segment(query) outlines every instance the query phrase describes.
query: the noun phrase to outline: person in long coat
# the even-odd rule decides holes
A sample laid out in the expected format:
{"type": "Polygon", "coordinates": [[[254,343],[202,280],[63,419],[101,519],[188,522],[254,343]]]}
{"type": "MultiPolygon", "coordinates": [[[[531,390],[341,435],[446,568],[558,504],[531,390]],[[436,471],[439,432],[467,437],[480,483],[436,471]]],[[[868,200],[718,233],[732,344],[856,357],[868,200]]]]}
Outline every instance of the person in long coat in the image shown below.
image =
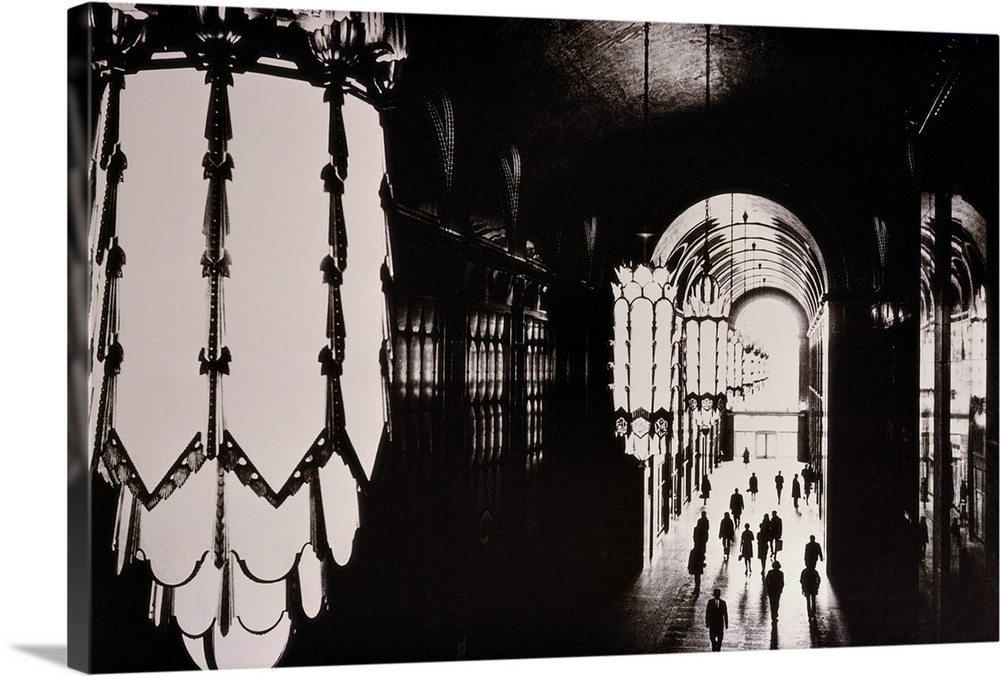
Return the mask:
{"type": "Polygon", "coordinates": [[[778,620],[778,613],[780,597],[784,584],[784,575],[780,569],[781,565],[779,561],[774,561],[770,570],[766,576],[764,582],[767,595],[770,603],[771,619],[772,624],[776,624],[778,620]]]}
{"type": "Polygon", "coordinates": [[[765,519],[761,524],[756,537],[757,541],[757,556],[760,561],[762,577],[766,571],[766,563],[768,556],[768,545],[770,534],[770,529],[767,523],[765,514],[765,519]]]}
{"type": "Polygon", "coordinates": [[[749,479],[748,484],[748,493],[750,493],[752,502],[755,501],[756,495],[758,491],[758,486],[759,482],[754,471],[749,479]]]}
{"type": "Polygon", "coordinates": [[[793,506],[797,511],[798,507],[798,502],[802,495],[801,486],[798,475],[794,474],[791,486],[791,492],[790,494],[793,501],[793,506]]]}
{"type": "Polygon", "coordinates": [[[747,468],[749,467],[750,459],[750,453],[747,447],[745,447],[742,456],[744,466],[747,468]]]}
{"type": "Polygon", "coordinates": [[[726,602],[721,599],[721,590],[717,588],[713,590],[713,598],[709,600],[706,609],[706,614],[705,619],[706,625],[709,630],[712,651],[720,651],[723,638],[724,630],[728,628],[728,611],[726,602]]]}
{"type": "MultiPolygon", "coordinates": [[[[770,519],[767,513],[765,513],[758,528],[758,533],[763,533],[765,539],[764,540],[763,545],[764,555],[767,554],[772,543],[772,527],[770,519]]],[[[760,544],[758,547],[758,555],[761,555],[759,550],[761,549],[760,544]]]]}
{"type": "Polygon", "coordinates": [[[783,488],[784,482],[784,478],[779,470],[777,474],[774,479],[777,496],[777,502],[780,506],[781,499],[781,495],[783,488]]]}
{"type": "Polygon", "coordinates": [[[805,546],[804,555],[804,559],[806,567],[815,569],[818,561],[823,559],[822,547],[816,540],[815,535],[810,535],[809,541],[805,546]]]}
{"type": "Polygon", "coordinates": [[[707,513],[703,511],[695,526],[693,533],[693,537],[694,545],[705,551],[709,539],[710,523],[707,517],[707,513]]]}
{"type": "Polygon", "coordinates": [[[814,474],[811,465],[807,464],[802,473],[803,486],[805,502],[808,506],[814,480],[814,474]]]}
{"type": "Polygon", "coordinates": [[[726,512],[720,524],[719,533],[718,537],[722,540],[724,558],[724,562],[728,562],[732,544],[735,538],[735,527],[734,523],[730,517],[729,512],[726,512]]]}
{"type": "Polygon", "coordinates": [[[770,522],[769,541],[771,545],[771,557],[773,560],[776,556],[779,548],[779,542],[783,535],[783,522],[776,511],[772,511],[770,522]]]}
{"type": "Polygon", "coordinates": [[[703,506],[707,504],[707,500],[709,499],[712,487],[707,474],[703,474],[701,485],[701,497],[703,500],[703,506]]]}
{"type": "Polygon", "coordinates": [[[734,522],[737,528],[740,526],[742,513],[745,505],[743,497],[739,492],[738,487],[734,492],[730,499],[730,510],[733,516],[734,522]]]}
{"type": "Polygon", "coordinates": [[[689,573],[693,575],[695,583],[694,594],[697,595],[700,593],[700,580],[705,568],[705,549],[696,545],[691,551],[689,555],[688,568],[689,573]]]}
{"type": "Polygon", "coordinates": [[[820,576],[818,572],[815,568],[805,567],[800,574],[800,581],[802,592],[806,599],[807,605],[807,615],[810,620],[815,620],[816,616],[816,599],[820,584],[820,576]]]}
{"type": "Polygon", "coordinates": [[[754,535],[750,528],[750,524],[745,524],[743,532],[741,536],[740,549],[740,557],[745,563],[745,574],[749,576],[752,571],[753,547],[754,539],[754,535]]]}

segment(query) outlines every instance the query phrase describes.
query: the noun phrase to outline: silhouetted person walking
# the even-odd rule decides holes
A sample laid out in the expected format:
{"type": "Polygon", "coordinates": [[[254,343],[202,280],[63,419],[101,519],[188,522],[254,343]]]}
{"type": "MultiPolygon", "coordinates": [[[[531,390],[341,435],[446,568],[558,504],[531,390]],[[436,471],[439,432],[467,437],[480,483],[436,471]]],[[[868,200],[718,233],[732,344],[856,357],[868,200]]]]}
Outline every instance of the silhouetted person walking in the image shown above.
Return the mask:
{"type": "Polygon", "coordinates": [[[749,479],[748,486],[748,493],[750,493],[752,502],[755,501],[756,495],[758,491],[758,479],[754,471],[749,479]]]}
{"type": "Polygon", "coordinates": [[[782,492],[784,483],[784,478],[781,474],[780,469],[775,477],[775,485],[777,496],[777,501],[780,506],[782,492]]]}
{"type": "Polygon", "coordinates": [[[750,528],[750,524],[745,524],[740,543],[740,559],[744,560],[745,564],[745,574],[750,575],[752,571],[753,547],[754,539],[754,535],[750,528]]]}
{"type": "Polygon", "coordinates": [[[707,499],[709,499],[712,487],[707,474],[703,474],[701,485],[701,497],[703,500],[703,506],[707,504],[707,499]]]}
{"type": "Polygon", "coordinates": [[[802,472],[802,477],[804,493],[804,497],[806,505],[809,505],[810,496],[815,477],[814,472],[810,464],[808,463],[802,472]]]}
{"type": "Polygon", "coordinates": [[[814,535],[810,535],[809,541],[805,546],[804,559],[806,567],[814,569],[816,568],[817,561],[824,560],[821,545],[817,542],[814,535]]]}
{"type": "Polygon", "coordinates": [[[748,468],[750,461],[750,453],[747,447],[745,447],[742,456],[744,467],[748,468]]]}
{"type": "Polygon", "coordinates": [[[815,568],[805,567],[800,574],[800,581],[802,592],[806,599],[807,607],[807,614],[810,621],[816,620],[816,598],[820,584],[820,577],[818,572],[815,568]]]}
{"type": "MultiPolygon", "coordinates": [[[[758,532],[763,532],[765,538],[763,544],[764,551],[767,552],[771,542],[771,525],[769,516],[765,513],[763,518],[759,525],[758,532]]],[[[761,548],[759,544],[758,551],[761,548]]]]}
{"type": "Polygon", "coordinates": [[[741,522],[741,515],[744,509],[744,501],[743,496],[739,493],[738,489],[734,489],[734,492],[730,499],[730,510],[733,516],[735,526],[738,528],[741,522]]]}
{"type": "Polygon", "coordinates": [[[784,585],[784,575],[780,569],[781,565],[779,561],[774,561],[764,580],[764,584],[770,605],[771,619],[772,624],[776,624],[778,620],[778,614],[780,598],[784,585]]]}
{"type": "Polygon", "coordinates": [[[710,530],[710,524],[706,512],[703,511],[695,526],[694,533],[694,542],[695,546],[701,548],[703,552],[706,549],[710,530]]]}
{"type": "Polygon", "coordinates": [[[798,501],[802,496],[801,485],[797,474],[793,476],[790,495],[792,497],[794,509],[798,510],[798,501]]]}
{"type": "Polygon", "coordinates": [[[724,558],[724,562],[728,562],[732,544],[735,538],[735,527],[734,523],[730,517],[729,512],[726,512],[720,524],[719,533],[718,537],[722,540],[724,558]]]}
{"type": "Polygon", "coordinates": [[[700,593],[700,582],[705,566],[705,550],[697,544],[691,551],[689,555],[688,570],[690,574],[694,576],[695,585],[694,588],[694,594],[697,595],[700,593]]]}
{"type": "Polygon", "coordinates": [[[776,557],[777,553],[783,546],[782,538],[783,534],[783,520],[778,516],[776,511],[772,511],[770,522],[770,533],[771,555],[772,559],[776,557]]]}
{"type": "MultiPolygon", "coordinates": [[[[766,521],[762,521],[756,537],[757,541],[757,555],[760,562],[762,576],[764,576],[766,569],[766,563],[768,555],[768,541],[770,529],[766,521]]],[[[767,519],[766,514],[764,519],[767,519]]]]}
{"type": "Polygon", "coordinates": [[[721,651],[721,646],[724,632],[728,627],[728,611],[726,602],[721,599],[721,590],[717,588],[713,590],[713,598],[709,600],[706,609],[705,621],[709,632],[712,651],[721,651]]]}

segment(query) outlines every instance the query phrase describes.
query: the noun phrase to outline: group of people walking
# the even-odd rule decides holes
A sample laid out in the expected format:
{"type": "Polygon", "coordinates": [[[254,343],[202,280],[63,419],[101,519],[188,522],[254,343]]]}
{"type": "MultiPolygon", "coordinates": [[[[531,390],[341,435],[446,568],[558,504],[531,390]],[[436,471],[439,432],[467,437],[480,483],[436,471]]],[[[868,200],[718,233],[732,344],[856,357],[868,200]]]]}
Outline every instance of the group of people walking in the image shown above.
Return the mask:
{"type": "MultiPolygon", "coordinates": [[[[818,561],[823,560],[822,547],[811,534],[804,553],[805,566],[800,575],[800,584],[802,593],[806,600],[807,614],[810,626],[816,623],[816,601],[821,581],[816,565],[818,561]]],[[[775,557],[765,574],[766,548],[761,559],[763,582],[763,591],[768,599],[772,629],[777,627],[781,597],[785,584],[781,563],[775,557]]],[[[706,607],[705,622],[709,632],[712,651],[720,651],[725,630],[728,630],[728,608],[725,600],[721,598],[721,589],[715,587],[713,594],[706,607]]],[[[751,528],[746,523],[743,539],[746,541],[751,528]]],[[[702,559],[702,570],[705,563],[702,559]]]]}
{"type": "MultiPolygon", "coordinates": [[[[801,473],[801,481],[798,474],[794,474],[791,485],[791,496],[794,508],[798,510],[799,500],[803,498],[808,506],[813,487],[818,480],[818,474],[811,464],[807,463],[801,473]]],[[[779,470],[774,478],[774,481],[778,504],[780,505],[784,486],[785,478],[779,470]]],[[[759,486],[759,482],[755,472],[752,472],[749,481],[748,492],[751,496],[751,501],[755,501],[759,486]]],[[[750,458],[749,448],[745,448],[742,455],[744,467],[749,470],[750,458]]],[[[703,478],[707,482],[707,475],[703,478]]]]}
{"type": "MultiPolygon", "coordinates": [[[[776,510],[769,515],[765,513],[755,536],[749,523],[744,524],[744,529],[740,537],[739,552],[739,559],[744,561],[745,575],[749,576],[753,569],[754,549],[755,543],[762,576],[766,573],[766,562],[769,557],[774,560],[777,554],[783,547],[783,523],[776,510]]],[[[730,520],[727,512],[720,526],[720,538],[723,539],[724,560],[728,562],[728,554],[731,541],[727,541],[723,535],[728,532],[730,520]]]]}
{"type": "MultiPolygon", "coordinates": [[[[785,584],[785,577],[778,555],[784,548],[783,532],[784,524],[776,509],[764,515],[755,533],[750,523],[742,523],[747,503],[737,487],[730,496],[729,507],[718,526],[718,536],[722,546],[723,562],[727,565],[733,546],[737,546],[739,560],[743,561],[745,574],[748,578],[753,572],[753,559],[757,559],[763,582],[763,592],[768,597],[772,628],[777,628],[780,600],[785,584]]],[[[799,577],[802,593],[805,597],[810,626],[816,621],[816,600],[821,582],[816,562],[823,560],[822,548],[813,534],[804,548],[804,567],[799,577]]],[[[705,621],[713,651],[720,651],[724,633],[728,628],[728,609],[720,588],[716,588],[705,609],[705,621]]],[[[694,544],[689,561],[689,572],[695,576],[695,594],[700,593],[700,580],[705,568],[705,558],[710,526],[706,511],[702,511],[694,530],[694,544]]],[[[800,473],[793,476],[790,493],[796,513],[803,498],[807,505],[816,480],[815,471],[808,464],[800,473]]],[[[748,481],[747,492],[754,503],[760,488],[756,472],[752,472],[748,481]]],[[[780,506],[785,479],[779,469],[774,479],[777,501],[780,506]]],[[[706,506],[711,488],[705,475],[701,496],[706,506]]],[[[743,458],[745,467],[749,465],[749,453],[745,449],[743,458]]]]}

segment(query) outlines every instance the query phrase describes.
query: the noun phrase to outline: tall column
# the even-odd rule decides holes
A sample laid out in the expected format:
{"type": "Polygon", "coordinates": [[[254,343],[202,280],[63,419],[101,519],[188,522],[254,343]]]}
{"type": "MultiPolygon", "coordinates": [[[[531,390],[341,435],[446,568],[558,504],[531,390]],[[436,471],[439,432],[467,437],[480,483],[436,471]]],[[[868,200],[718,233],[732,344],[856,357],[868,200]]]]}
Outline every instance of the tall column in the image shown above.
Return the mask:
{"type": "Polygon", "coordinates": [[[950,363],[951,355],[951,309],[949,299],[951,260],[951,196],[940,192],[935,195],[934,234],[934,269],[932,282],[934,306],[934,360],[935,364],[934,383],[934,470],[933,557],[932,618],[934,638],[938,641],[943,640],[942,627],[946,617],[949,592],[948,586],[951,564],[950,517],[953,490],[950,423],[951,381],[950,363]]]}
{"type": "MultiPolygon", "coordinates": [[[[985,538],[988,570],[998,571],[998,534],[1000,530],[1000,515],[998,511],[998,478],[1000,474],[998,444],[998,419],[1000,415],[997,404],[999,393],[998,358],[1000,351],[998,344],[998,311],[997,282],[994,276],[986,285],[987,309],[986,350],[986,390],[985,433],[986,437],[984,487],[984,514],[983,531],[985,538]]],[[[994,575],[992,583],[985,588],[987,618],[991,618],[985,628],[984,635],[989,635],[992,627],[992,635],[997,635],[998,611],[1000,596],[997,591],[997,579],[994,575]]],[[[997,271],[996,214],[994,210],[991,228],[987,230],[987,270],[997,271]]]]}

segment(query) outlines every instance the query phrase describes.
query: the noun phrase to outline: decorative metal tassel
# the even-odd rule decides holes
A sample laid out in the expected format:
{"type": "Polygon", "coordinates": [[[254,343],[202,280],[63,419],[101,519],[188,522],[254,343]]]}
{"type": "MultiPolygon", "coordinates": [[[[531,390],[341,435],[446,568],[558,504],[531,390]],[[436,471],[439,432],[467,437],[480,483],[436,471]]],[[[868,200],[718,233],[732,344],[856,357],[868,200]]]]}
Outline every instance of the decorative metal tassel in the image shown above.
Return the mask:
{"type": "Polygon", "coordinates": [[[347,263],[347,232],[342,200],[348,171],[348,149],[343,115],[344,95],[342,87],[343,78],[335,73],[325,91],[324,99],[329,105],[328,149],[330,160],[321,173],[325,191],[330,194],[329,228],[328,241],[331,250],[320,265],[329,288],[329,300],[327,330],[328,343],[321,352],[322,374],[327,377],[326,428],[333,448],[349,466],[360,484],[364,484],[364,474],[358,475],[360,467],[344,428],[343,396],[340,383],[345,355],[346,332],[340,288],[347,263]]]}
{"type": "MultiPolygon", "coordinates": [[[[222,280],[229,273],[229,259],[225,249],[225,237],[229,232],[229,218],[225,182],[232,179],[233,160],[227,151],[227,142],[233,137],[227,87],[233,84],[232,74],[228,69],[210,66],[206,79],[211,89],[205,132],[208,148],[203,160],[204,177],[209,183],[203,230],[206,240],[206,252],[202,257],[203,273],[208,271],[210,304],[209,312],[208,345],[199,355],[201,371],[209,377],[209,400],[206,454],[208,458],[216,458],[222,422],[219,402],[220,376],[228,374],[231,357],[228,348],[221,346],[223,309],[222,280]]],[[[229,549],[225,491],[227,468],[225,463],[220,461],[217,467],[217,476],[213,557],[215,567],[223,570],[218,613],[220,634],[226,637],[232,626],[234,608],[231,554],[229,549]]]]}
{"type": "MultiPolygon", "coordinates": [[[[117,339],[118,315],[117,295],[118,283],[125,261],[124,251],[118,246],[116,233],[117,225],[117,191],[127,164],[126,158],[119,145],[120,93],[124,86],[124,78],[121,73],[107,75],[107,99],[97,165],[105,174],[105,192],[100,217],[95,255],[96,265],[102,264],[107,256],[105,271],[105,285],[98,334],[97,358],[104,366],[94,432],[93,465],[100,470],[100,458],[112,426],[116,377],[120,371],[123,358],[123,350],[117,339]]],[[[120,557],[118,563],[119,572],[126,562],[120,557]]],[[[129,556],[127,545],[120,555],[129,556]]],[[[91,188],[96,192],[96,177],[91,188]]]]}
{"type": "Polygon", "coordinates": [[[151,584],[149,618],[153,623],[157,627],[165,625],[168,620],[173,616],[174,600],[174,588],[162,585],[153,580],[151,584]]]}
{"type": "Polygon", "coordinates": [[[138,547],[139,523],[140,515],[138,502],[127,485],[121,484],[119,488],[119,495],[113,544],[113,550],[116,554],[116,573],[120,575],[126,566],[134,560],[138,547]]]}
{"type": "Polygon", "coordinates": [[[345,189],[345,183],[348,173],[348,149],[343,115],[344,95],[338,78],[336,83],[327,87],[324,97],[330,108],[329,124],[328,150],[331,160],[321,171],[321,177],[324,182],[324,190],[330,194],[329,230],[328,241],[331,248],[331,255],[335,261],[338,269],[342,272],[346,269],[347,259],[347,234],[342,199],[345,189]]]}
{"type": "Polygon", "coordinates": [[[331,552],[328,540],[319,472],[316,468],[309,471],[310,509],[310,540],[319,560],[325,561],[331,552]]]}
{"type": "Polygon", "coordinates": [[[112,423],[114,410],[116,377],[120,371],[125,352],[115,336],[108,348],[103,362],[104,366],[104,371],[96,418],[93,457],[94,465],[99,464],[100,458],[105,446],[112,423]]]}
{"type": "MultiPolygon", "coordinates": [[[[208,458],[216,457],[220,426],[218,401],[219,375],[229,372],[219,367],[221,363],[219,354],[223,317],[221,279],[229,274],[229,259],[224,247],[224,239],[229,230],[228,208],[224,183],[232,178],[233,161],[227,150],[227,143],[232,137],[232,132],[227,87],[232,84],[232,74],[227,70],[212,68],[206,77],[211,87],[210,102],[206,120],[205,136],[208,141],[208,149],[203,160],[203,177],[209,181],[203,229],[206,240],[206,251],[202,258],[203,272],[208,271],[210,302],[208,348],[199,357],[202,362],[202,372],[209,375],[209,406],[206,445],[208,458]]],[[[224,356],[228,357],[228,352],[223,348],[224,356]]]]}
{"type": "Polygon", "coordinates": [[[234,608],[235,604],[234,593],[234,586],[232,568],[232,556],[228,554],[222,569],[222,587],[220,591],[220,600],[218,617],[220,633],[223,637],[227,636],[231,628],[236,615],[234,608]]]}
{"type": "Polygon", "coordinates": [[[124,86],[124,77],[119,73],[109,76],[107,109],[105,113],[103,135],[98,166],[105,172],[106,182],[99,227],[99,233],[95,258],[97,265],[103,264],[105,252],[110,246],[110,242],[116,233],[118,184],[122,182],[124,172],[127,167],[127,158],[120,148],[119,139],[120,93],[124,86]]]}
{"type": "Polygon", "coordinates": [[[97,359],[102,362],[105,358],[108,341],[116,336],[119,318],[117,301],[118,295],[118,281],[122,276],[126,258],[124,250],[119,246],[116,237],[111,239],[105,270],[105,287],[103,297],[97,349],[97,359]]]}
{"type": "Polygon", "coordinates": [[[322,494],[318,469],[314,468],[309,473],[310,509],[310,539],[315,555],[320,562],[324,572],[320,577],[322,599],[320,608],[325,610],[328,606],[328,593],[326,569],[328,561],[332,560],[332,551],[328,538],[322,494]]]}

